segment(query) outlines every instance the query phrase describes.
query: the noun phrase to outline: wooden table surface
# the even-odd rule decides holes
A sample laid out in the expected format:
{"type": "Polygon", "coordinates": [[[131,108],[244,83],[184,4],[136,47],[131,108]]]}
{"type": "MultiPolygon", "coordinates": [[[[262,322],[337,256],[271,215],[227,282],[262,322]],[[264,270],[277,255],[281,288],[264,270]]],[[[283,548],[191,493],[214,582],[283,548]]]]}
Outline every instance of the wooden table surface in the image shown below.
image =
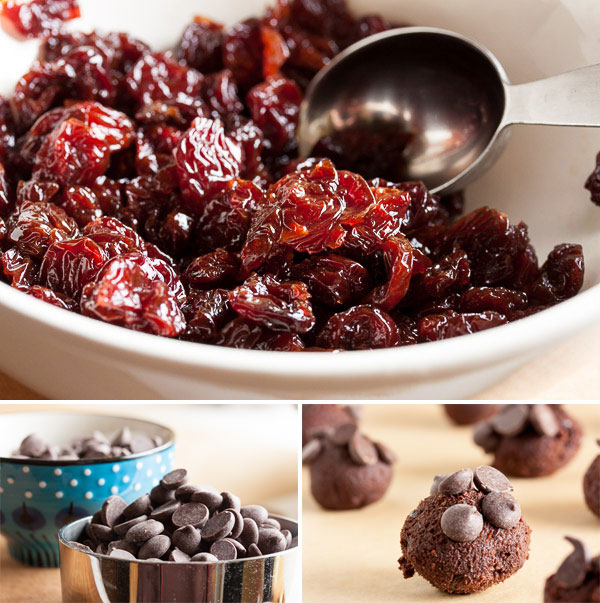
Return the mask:
{"type": "MultiPolygon", "coordinates": [[[[401,553],[399,536],[405,518],[428,493],[434,475],[489,463],[491,458],[472,442],[471,428],[453,426],[446,418],[439,404],[421,405],[364,405],[362,426],[365,433],[391,447],[398,457],[391,486],[382,500],[365,508],[351,511],[327,511],[318,506],[310,493],[310,476],[305,468],[303,476],[303,603],[399,603],[467,601],[459,597],[455,599],[436,589],[418,575],[406,580],[398,569],[397,560],[401,553]]],[[[521,570],[505,582],[468,598],[469,602],[541,602],[544,582],[573,548],[562,538],[567,535],[585,539],[596,555],[600,549],[600,521],[585,506],[582,488],[583,474],[599,452],[594,440],[600,435],[600,405],[565,405],[565,409],[581,422],[585,431],[583,446],[570,463],[552,476],[532,479],[511,479],[524,518],[532,528],[530,557],[521,570]]]]}
{"type": "MultiPolygon", "coordinates": [[[[473,399],[493,400],[497,399],[504,400],[537,399],[544,400],[594,400],[600,396],[600,371],[598,371],[598,358],[600,358],[600,324],[594,326],[588,331],[572,338],[523,366],[509,377],[474,396],[473,399]]],[[[0,372],[0,399],[42,399],[41,396],[0,372]]]]}
{"type": "MultiPolygon", "coordinates": [[[[297,428],[297,410],[291,405],[280,406],[254,405],[195,406],[165,405],[93,406],[76,406],[76,411],[123,415],[157,421],[172,428],[176,432],[177,443],[175,464],[188,468],[191,482],[214,484],[237,494],[247,503],[263,504],[273,512],[297,518],[298,457],[296,444],[297,428]],[[209,444],[219,453],[211,458],[198,454],[199,440],[204,450],[209,444]]],[[[59,603],[61,599],[59,569],[31,568],[9,558],[6,539],[0,537],[0,603],[59,603]]],[[[0,413],[58,409],[74,410],[74,406],[36,406],[0,405],[0,413]]]]}

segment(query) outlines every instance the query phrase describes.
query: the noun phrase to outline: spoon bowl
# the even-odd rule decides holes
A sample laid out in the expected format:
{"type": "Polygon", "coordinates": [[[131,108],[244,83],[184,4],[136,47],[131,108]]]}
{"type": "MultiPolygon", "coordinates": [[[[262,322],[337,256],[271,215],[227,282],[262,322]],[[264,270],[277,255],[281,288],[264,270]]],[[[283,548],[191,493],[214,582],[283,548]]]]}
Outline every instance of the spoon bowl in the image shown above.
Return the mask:
{"type": "Polygon", "coordinates": [[[500,155],[508,139],[511,125],[515,123],[542,123],[552,125],[600,125],[600,66],[593,66],[537,82],[513,86],[499,61],[487,48],[457,33],[437,28],[408,27],[390,30],[367,38],[347,48],[316,76],[308,88],[301,108],[297,137],[301,157],[325,155],[331,157],[338,167],[356,170],[368,178],[380,176],[392,181],[422,180],[433,193],[456,191],[479,177],[500,155]]]}

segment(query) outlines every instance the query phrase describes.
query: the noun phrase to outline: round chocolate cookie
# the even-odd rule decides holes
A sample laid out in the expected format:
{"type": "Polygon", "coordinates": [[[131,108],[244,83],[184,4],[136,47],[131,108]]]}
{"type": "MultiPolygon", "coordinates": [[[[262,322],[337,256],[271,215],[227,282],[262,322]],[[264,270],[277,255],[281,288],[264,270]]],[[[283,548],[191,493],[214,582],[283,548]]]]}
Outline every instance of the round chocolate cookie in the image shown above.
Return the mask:
{"type": "Polygon", "coordinates": [[[323,432],[331,431],[341,425],[351,423],[358,426],[358,406],[344,406],[336,404],[306,404],[302,406],[302,445],[304,446],[313,436],[323,432]]]}
{"type": "Polygon", "coordinates": [[[494,404],[444,404],[444,409],[447,416],[457,425],[467,425],[479,422],[489,418],[498,412],[500,405],[494,404]]]}
{"type": "Polygon", "coordinates": [[[438,589],[452,594],[466,594],[484,590],[507,579],[521,568],[529,556],[529,550],[531,529],[522,518],[519,504],[509,493],[512,487],[504,475],[489,466],[476,468],[475,474],[467,468],[450,475],[435,477],[431,495],[420,502],[416,509],[409,514],[402,529],[400,539],[402,554],[398,564],[405,578],[411,578],[416,572],[438,589]],[[476,485],[485,491],[475,490],[476,485]]]}
{"type": "Polygon", "coordinates": [[[309,441],[303,448],[303,463],[310,465],[311,490],[314,497],[320,505],[327,509],[338,510],[356,509],[378,501],[386,492],[390,484],[393,473],[392,466],[395,460],[393,453],[383,445],[372,441],[360,433],[354,424],[340,425],[331,435],[324,434],[309,441]]]}
{"type": "MultiPolygon", "coordinates": [[[[583,484],[584,495],[586,503],[590,510],[598,516],[600,517],[600,455],[598,455],[592,463],[584,475],[583,484]]],[[[596,441],[600,446],[600,439],[596,441]]]]}
{"type": "Polygon", "coordinates": [[[579,423],[569,415],[558,405],[534,404],[511,404],[503,407],[499,413],[488,420],[477,424],[474,431],[474,441],[486,451],[494,454],[493,465],[506,474],[521,477],[537,477],[551,474],[568,463],[579,449],[582,438],[582,429],[579,423]]]}
{"type": "Polygon", "coordinates": [[[600,602],[600,554],[592,559],[589,551],[584,543],[574,538],[565,537],[573,545],[574,549],[561,564],[556,572],[546,580],[544,592],[544,603],[585,603],[600,602]]]}

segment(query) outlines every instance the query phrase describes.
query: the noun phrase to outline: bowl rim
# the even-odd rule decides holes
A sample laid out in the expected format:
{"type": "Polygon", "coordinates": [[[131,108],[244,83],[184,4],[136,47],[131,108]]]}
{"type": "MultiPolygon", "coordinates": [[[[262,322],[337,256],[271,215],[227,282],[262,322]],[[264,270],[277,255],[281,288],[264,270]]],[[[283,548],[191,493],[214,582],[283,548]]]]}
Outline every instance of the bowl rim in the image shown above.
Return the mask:
{"type": "Polygon", "coordinates": [[[177,563],[162,560],[156,561],[152,561],[137,559],[131,560],[115,558],[110,556],[92,551],[88,552],[71,545],[64,535],[64,531],[70,527],[78,523],[91,523],[92,515],[78,519],[60,528],[57,533],[57,537],[59,548],[62,546],[81,553],[85,555],[101,559],[108,559],[129,564],[134,563],[141,563],[155,565],[161,565],[175,566],[190,565],[194,567],[198,565],[205,566],[227,565],[232,565],[252,560],[260,560],[282,556],[293,551],[298,551],[300,547],[300,532],[299,521],[293,519],[285,516],[269,513],[269,517],[278,520],[283,520],[294,526],[296,530],[297,544],[293,547],[274,553],[248,558],[244,558],[232,560],[220,560],[216,562],[205,561],[203,562],[189,562],[177,563]]]}
{"type": "MultiPolygon", "coordinates": [[[[83,417],[116,419],[126,421],[132,421],[163,429],[168,432],[168,440],[159,446],[142,452],[120,457],[85,459],[71,460],[23,458],[16,458],[9,456],[4,456],[0,455],[0,462],[3,464],[32,465],[55,467],[87,465],[114,464],[145,457],[157,453],[165,451],[174,446],[176,442],[174,430],[164,425],[151,421],[134,417],[124,417],[116,415],[107,415],[96,413],[80,413],[69,411],[55,410],[57,411],[35,411],[36,416],[49,415],[47,416],[65,415],[76,417],[83,417]]],[[[11,417],[26,416],[32,414],[32,412],[12,412],[4,413],[0,416],[7,417],[11,417]]]]}
{"type": "Polygon", "coordinates": [[[125,363],[153,367],[162,372],[193,373],[199,368],[210,369],[210,375],[231,380],[231,374],[244,375],[255,381],[258,376],[281,380],[303,378],[314,380],[357,380],[379,376],[423,377],[434,372],[441,375],[486,366],[493,362],[518,358],[543,346],[557,343],[600,320],[600,284],[594,285],[573,297],[526,318],[466,336],[394,348],[348,351],[341,353],[299,353],[238,349],[166,338],[135,331],[61,309],[17,290],[4,283],[0,283],[0,309],[4,308],[45,329],[44,338],[49,336],[48,331],[70,338],[70,347],[76,342],[90,353],[104,359],[108,356],[125,363]]]}

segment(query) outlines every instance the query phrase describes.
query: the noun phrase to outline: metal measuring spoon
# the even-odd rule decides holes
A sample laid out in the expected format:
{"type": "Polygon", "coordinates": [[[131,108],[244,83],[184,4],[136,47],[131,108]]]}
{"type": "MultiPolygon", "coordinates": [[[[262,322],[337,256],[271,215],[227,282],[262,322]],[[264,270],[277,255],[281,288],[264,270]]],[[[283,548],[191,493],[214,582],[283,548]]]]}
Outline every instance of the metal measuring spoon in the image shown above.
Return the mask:
{"type": "Polygon", "coordinates": [[[308,88],[301,108],[297,135],[300,157],[307,157],[324,136],[334,141],[347,140],[349,135],[364,143],[363,153],[371,157],[375,167],[386,166],[389,173],[370,174],[395,180],[422,180],[433,193],[457,191],[483,174],[501,154],[513,124],[532,124],[600,127],[600,65],[594,65],[531,83],[512,85],[499,61],[487,48],[461,35],[444,29],[424,27],[407,27],[376,34],[347,48],[318,73],[308,88]]]}

